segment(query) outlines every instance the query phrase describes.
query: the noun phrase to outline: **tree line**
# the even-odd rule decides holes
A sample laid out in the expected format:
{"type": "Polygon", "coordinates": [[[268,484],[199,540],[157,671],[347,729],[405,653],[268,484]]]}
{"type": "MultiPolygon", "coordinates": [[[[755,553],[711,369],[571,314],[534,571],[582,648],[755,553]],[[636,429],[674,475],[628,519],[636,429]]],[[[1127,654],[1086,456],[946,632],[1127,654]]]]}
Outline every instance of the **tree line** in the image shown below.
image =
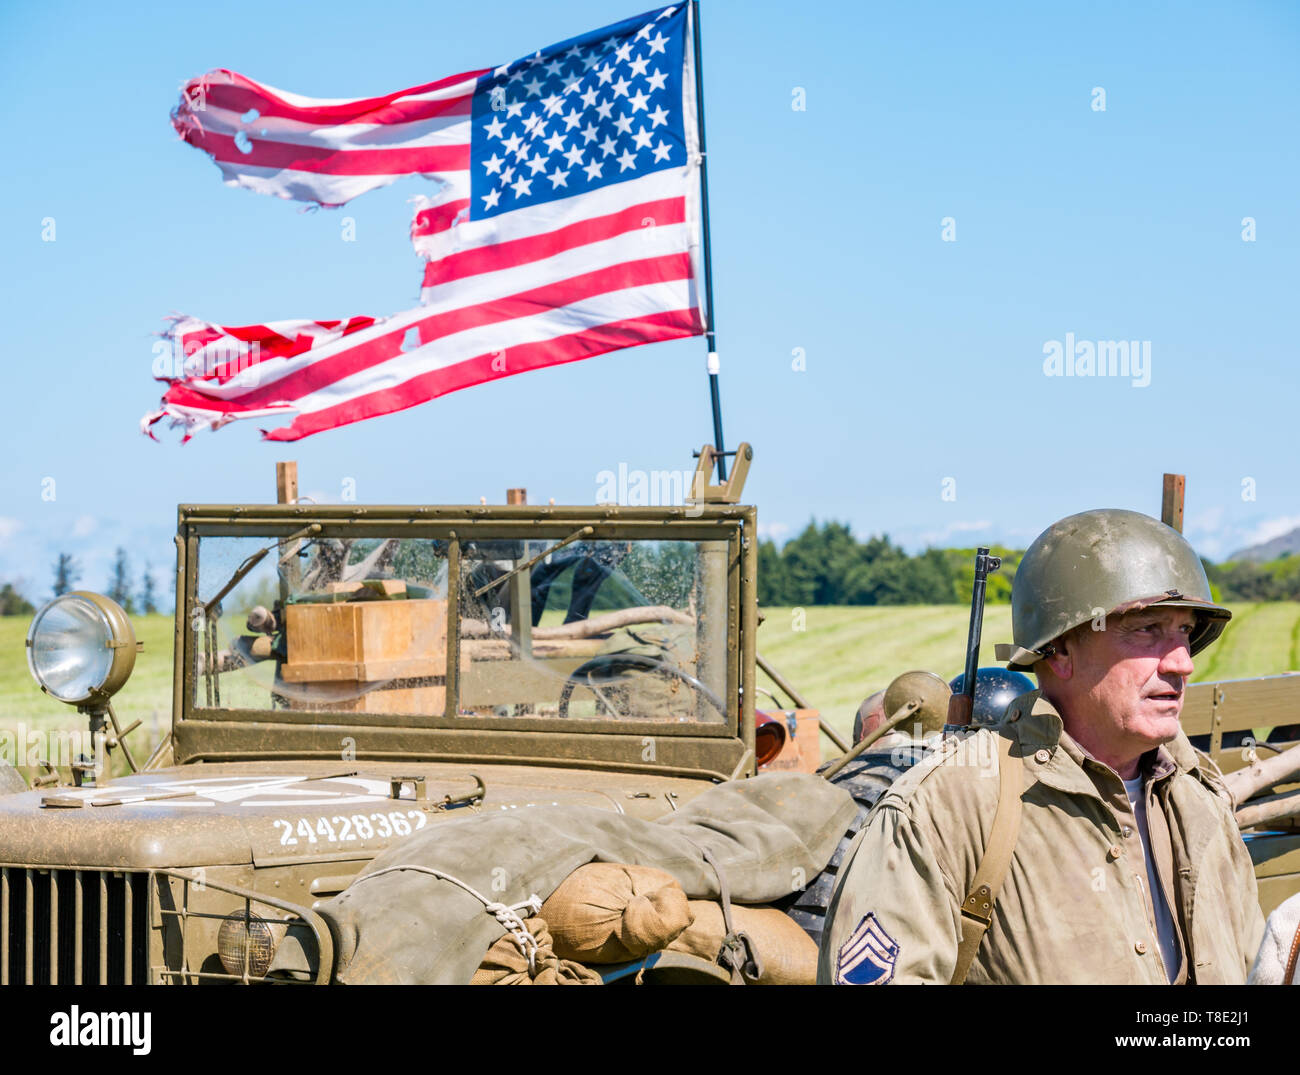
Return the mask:
{"type": "MultiPolygon", "coordinates": [[[[133,579],[128,556],[123,547],[118,546],[106,586],[102,592],[120,605],[129,614],[152,614],[159,611],[156,582],[152,567],[147,565],[138,582],[133,579]]],[[[82,577],[82,567],[71,554],[60,553],[52,567],[53,577],[51,596],[57,597],[76,589],[82,577]]],[[[29,616],[35,612],[35,606],[14,588],[11,583],[5,583],[0,589],[0,616],[22,615],[29,616]]]]}
{"type": "MultiPolygon", "coordinates": [[[[758,601],[764,606],[969,604],[975,548],[928,548],[914,556],[893,543],[886,534],[858,540],[847,523],[812,521],[803,532],[780,547],[771,539],[759,542],[758,601]]],[[[1300,555],[1285,554],[1271,562],[1231,561],[1219,564],[1203,560],[1216,601],[1300,601],[1300,555]]],[[[130,613],[152,614],[158,611],[157,587],[151,566],[135,582],[125,548],[117,548],[105,593],[130,613]]],[[[1009,603],[1013,576],[1024,551],[995,545],[991,551],[1003,559],[1002,568],[988,579],[985,599],[990,603],[1009,603]]],[[[57,596],[77,588],[83,569],[71,554],[60,554],[53,566],[52,595],[57,596]]],[[[31,615],[36,608],[9,583],[0,586],[0,615],[31,615]]],[[[656,589],[651,577],[665,574],[651,567],[678,566],[638,563],[625,565],[649,590],[656,589]]]]}
{"type": "MultiPolygon", "coordinates": [[[[886,534],[859,541],[846,523],[828,522],[818,525],[814,519],[800,534],[780,548],[770,539],[759,544],[758,589],[760,606],[965,604],[969,602],[974,573],[974,549],[929,548],[913,556],[892,542],[886,534]]],[[[992,553],[1003,556],[1003,568],[988,580],[985,599],[990,602],[1010,601],[1010,583],[1022,552],[996,546],[992,553]]]]}
{"type": "MultiPolygon", "coordinates": [[[[860,541],[846,523],[813,521],[797,536],[780,547],[770,539],[759,544],[758,593],[760,606],[969,604],[973,582],[975,548],[928,548],[914,556],[891,542],[887,534],[860,541]]],[[[1300,601],[1300,556],[1286,555],[1265,563],[1241,561],[1216,564],[1203,560],[1216,601],[1300,601]]],[[[1024,551],[992,545],[991,552],[1002,557],[1002,568],[987,579],[986,602],[1010,603],[1012,581],[1024,551]]]]}

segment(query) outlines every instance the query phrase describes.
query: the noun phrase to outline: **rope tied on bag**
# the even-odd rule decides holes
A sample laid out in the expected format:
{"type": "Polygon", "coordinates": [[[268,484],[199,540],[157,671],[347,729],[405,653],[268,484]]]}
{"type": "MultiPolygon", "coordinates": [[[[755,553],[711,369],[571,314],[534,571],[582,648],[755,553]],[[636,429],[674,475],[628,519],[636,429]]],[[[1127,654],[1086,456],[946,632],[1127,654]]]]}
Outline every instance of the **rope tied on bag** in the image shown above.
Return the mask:
{"type": "Polygon", "coordinates": [[[731,913],[730,886],[726,875],[707,848],[700,844],[696,844],[705,862],[714,870],[719,886],[719,904],[722,910],[725,932],[722,947],[717,956],[717,962],[730,972],[733,984],[747,984],[755,982],[763,975],[762,961],[749,935],[736,930],[731,913]]]}
{"type": "Polygon", "coordinates": [[[358,878],[352,886],[372,878],[399,871],[409,871],[427,874],[457,886],[480,901],[484,906],[485,911],[493,916],[513,939],[528,962],[530,974],[537,974],[536,959],[539,946],[535,937],[526,926],[525,917],[533,917],[540,913],[543,901],[534,893],[522,902],[511,905],[488,899],[469,884],[453,876],[430,867],[411,864],[403,864],[384,868],[358,878]],[[530,912],[527,916],[521,915],[521,911],[530,912]]]}

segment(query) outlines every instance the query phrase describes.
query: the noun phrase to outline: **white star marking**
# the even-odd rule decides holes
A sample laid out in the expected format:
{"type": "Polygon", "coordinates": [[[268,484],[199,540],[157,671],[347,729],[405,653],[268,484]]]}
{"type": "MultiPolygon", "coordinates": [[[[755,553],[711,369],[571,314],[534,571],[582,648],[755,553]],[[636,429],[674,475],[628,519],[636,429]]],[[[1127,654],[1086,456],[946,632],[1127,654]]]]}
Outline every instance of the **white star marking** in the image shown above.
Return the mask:
{"type": "Polygon", "coordinates": [[[605,157],[612,155],[617,146],[616,142],[611,137],[607,136],[601,144],[601,148],[605,157]]]}
{"type": "Polygon", "coordinates": [[[552,58],[544,67],[549,76],[560,76],[563,65],[562,61],[556,58],[552,58]]]}
{"type": "Polygon", "coordinates": [[[524,83],[524,87],[529,96],[539,96],[542,86],[542,81],[534,75],[531,79],[524,83]]]}
{"type": "Polygon", "coordinates": [[[498,157],[495,153],[490,157],[482,162],[488,174],[496,174],[501,168],[504,163],[504,159],[498,157]]]}
{"type": "Polygon", "coordinates": [[[552,183],[553,189],[557,189],[560,185],[567,187],[567,182],[568,170],[561,170],[557,167],[548,177],[552,183]]]}
{"type": "Polygon", "coordinates": [[[584,137],[584,145],[594,141],[598,132],[589,120],[585,127],[579,133],[584,137]]]}
{"type": "Polygon", "coordinates": [[[534,157],[526,162],[528,166],[532,169],[532,174],[536,175],[539,171],[543,171],[547,164],[548,160],[547,156],[537,153],[534,157]]]}
{"type": "Polygon", "coordinates": [[[647,45],[649,49],[648,55],[653,55],[657,53],[665,54],[665,46],[668,40],[661,33],[657,33],[655,37],[647,40],[647,45]]]}
{"type": "Polygon", "coordinates": [[[503,149],[508,153],[516,153],[522,142],[522,140],[518,134],[513,134],[503,142],[503,149]]]}
{"type": "Polygon", "coordinates": [[[643,127],[632,137],[638,149],[643,148],[649,148],[653,136],[643,127]]]}
{"type": "Polygon", "coordinates": [[[621,134],[629,134],[631,131],[631,118],[626,115],[621,115],[615,118],[615,125],[621,134]]]}
{"type": "Polygon", "coordinates": [[[627,96],[627,92],[630,84],[626,79],[620,77],[617,81],[612,84],[611,88],[615,96],[627,96]]]}
{"type": "Polygon", "coordinates": [[[646,71],[649,60],[645,57],[638,57],[629,64],[630,74],[634,77],[642,77],[646,76],[646,71]]]}
{"type": "Polygon", "coordinates": [[[544,139],[544,144],[547,145],[551,152],[562,152],[564,145],[564,136],[557,131],[548,138],[544,139]]]}
{"type": "Polygon", "coordinates": [[[577,167],[582,165],[583,150],[575,146],[564,152],[563,156],[566,158],[571,166],[577,167]]]}
{"type": "Polygon", "coordinates": [[[625,42],[614,52],[618,62],[628,62],[631,57],[631,51],[632,47],[631,43],[625,42]]]}
{"type": "Polygon", "coordinates": [[[606,85],[613,79],[613,69],[606,65],[596,70],[601,85],[606,85]]]}
{"type": "Polygon", "coordinates": [[[515,165],[510,165],[502,171],[500,178],[503,186],[508,186],[514,178],[515,172],[515,165]]]}
{"type": "Polygon", "coordinates": [[[512,186],[517,196],[522,196],[527,194],[531,194],[531,179],[527,179],[520,177],[512,186]]]}
{"type": "Polygon", "coordinates": [[[594,86],[589,86],[580,96],[586,108],[591,108],[595,106],[597,96],[597,92],[594,86]]]}
{"type": "Polygon", "coordinates": [[[667,160],[671,152],[671,147],[664,144],[662,139],[657,146],[653,149],[654,161],[657,162],[667,160]]]}
{"type": "Polygon", "coordinates": [[[583,167],[586,172],[589,180],[594,180],[602,177],[603,162],[594,160],[583,167]]]}
{"type": "Polygon", "coordinates": [[[668,118],[668,113],[660,106],[656,106],[655,111],[648,113],[647,117],[650,121],[652,125],[652,129],[664,124],[668,118]]]}
{"type": "Polygon", "coordinates": [[[657,68],[648,77],[649,90],[652,92],[663,90],[665,86],[667,75],[657,68]]]}
{"type": "Polygon", "coordinates": [[[606,102],[602,102],[596,106],[596,110],[600,117],[606,120],[610,118],[612,112],[613,100],[606,102]]]}
{"type": "Polygon", "coordinates": [[[562,117],[566,125],[566,132],[575,128],[578,124],[581,118],[581,114],[575,109],[571,109],[569,113],[562,117]]]}
{"type": "Polygon", "coordinates": [[[504,124],[499,116],[494,116],[492,120],[489,124],[485,125],[484,130],[488,137],[493,138],[500,138],[504,130],[504,124]]]}
{"type": "Polygon", "coordinates": [[[620,173],[629,169],[635,166],[635,154],[626,149],[617,159],[620,165],[620,173]]]}
{"type": "Polygon", "coordinates": [[[522,113],[524,105],[523,101],[513,101],[507,103],[507,119],[514,118],[518,116],[522,113]]]}
{"type": "Polygon", "coordinates": [[[485,203],[485,210],[489,210],[495,208],[500,199],[501,193],[500,189],[490,191],[487,195],[482,196],[485,203]]]}
{"type": "Polygon", "coordinates": [[[637,92],[629,97],[629,102],[634,112],[646,109],[648,98],[645,94],[638,90],[637,92]]]}

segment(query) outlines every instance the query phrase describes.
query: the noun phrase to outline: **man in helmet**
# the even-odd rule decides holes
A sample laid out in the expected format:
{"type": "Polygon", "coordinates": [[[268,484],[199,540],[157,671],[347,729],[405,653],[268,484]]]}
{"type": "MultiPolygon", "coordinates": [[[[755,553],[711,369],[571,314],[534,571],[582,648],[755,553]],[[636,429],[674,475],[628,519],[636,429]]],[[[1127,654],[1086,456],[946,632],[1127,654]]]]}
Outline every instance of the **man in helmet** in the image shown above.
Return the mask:
{"type": "Polygon", "coordinates": [[[1106,509],[1074,515],[1051,526],[1027,550],[1012,585],[1014,647],[998,647],[1012,669],[1033,671],[1040,687],[1014,700],[996,728],[971,727],[947,739],[882,795],[850,853],[831,904],[819,960],[818,981],[854,984],[913,982],[1148,984],[1244,982],[1264,931],[1252,864],[1237,829],[1230,799],[1214,766],[1193,751],[1178,722],[1194,656],[1219,636],[1231,614],[1213,601],[1201,562],[1180,534],[1144,514],[1106,509]]]}

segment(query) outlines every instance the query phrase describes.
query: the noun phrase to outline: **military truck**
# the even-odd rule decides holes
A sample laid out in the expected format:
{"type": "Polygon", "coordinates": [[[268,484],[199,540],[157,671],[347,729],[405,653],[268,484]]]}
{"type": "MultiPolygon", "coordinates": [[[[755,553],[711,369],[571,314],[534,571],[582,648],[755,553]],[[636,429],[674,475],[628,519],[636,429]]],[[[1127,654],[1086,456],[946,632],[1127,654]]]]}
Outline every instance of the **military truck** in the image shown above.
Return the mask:
{"type": "Polygon", "coordinates": [[[86,592],[64,595],[37,613],[28,636],[29,663],[41,689],[87,714],[97,749],[73,767],[72,779],[0,796],[0,983],[187,983],[261,980],[280,944],[309,948],[317,982],[331,975],[331,937],[314,908],[341,891],[374,856],[416,831],[471,812],[521,810],[535,804],[584,804],[652,820],[719,782],[755,772],[756,510],[738,503],[753,451],[742,444],[728,482],[711,485],[715,455],[704,447],[689,500],[682,506],[318,506],[296,501],[296,472],[281,471],[281,501],[274,505],[186,505],[178,508],[173,714],[170,732],[148,759],[138,764],[110,700],[131,672],[137,646],[128,617],[108,599],[86,592]],[[129,775],[105,779],[104,759],[124,758],[129,775]]]}
{"type": "MultiPolygon", "coordinates": [[[[753,451],[742,444],[729,482],[711,485],[715,455],[704,447],[688,501],[679,507],[528,506],[518,494],[506,506],[320,506],[299,502],[292,472],[282,469],[279,504],[182,506],[178,510],[173,712],[170,732],[147,760],[138,763],[111,703],[135,663],[136,644],[129,620],[113,602],[89,592],[65,595],[36,613],[28,637],[29,662],[42,690],[87,714],[94,747],[65,780],[55,772],[28,791],[0,785],[0,983],[251,983],[273,980],[276,954],[299,950],[308,981],[331,981],[334,941],[318,908],[344,891],[372,860],[417,831],[474,814],[578,803],[648,820],[666,816],[721,781],[752,775],[790,733],[807,736],[792,714],[757,718],[756,513],[738,502],[753,451]],[[104,775],[110,754],[131,772],[113,780],[104,775]]],[[[1256,683],[1203,685],[1189,691],[1186,722],[1231,769],[1250,761],[1231,733],[1280,720],[1300,680],[1284,677],[1256,683]]],[[[1300,833],[1266,801],[1256,808],[1271,832],[1248,836],[1266,911],[1294,890],[1300,877],[1300,833]]],[[[839,854],[789,911],[817,925],[839,854]]],[[[859,782],[860,819],[885,784],[868,754],[843,772],[859,782]]],[[[922,702],[900,694],[895,718],[922,702]]],[[[803,702],[771,669],[779,688],[803,702]]]]}

